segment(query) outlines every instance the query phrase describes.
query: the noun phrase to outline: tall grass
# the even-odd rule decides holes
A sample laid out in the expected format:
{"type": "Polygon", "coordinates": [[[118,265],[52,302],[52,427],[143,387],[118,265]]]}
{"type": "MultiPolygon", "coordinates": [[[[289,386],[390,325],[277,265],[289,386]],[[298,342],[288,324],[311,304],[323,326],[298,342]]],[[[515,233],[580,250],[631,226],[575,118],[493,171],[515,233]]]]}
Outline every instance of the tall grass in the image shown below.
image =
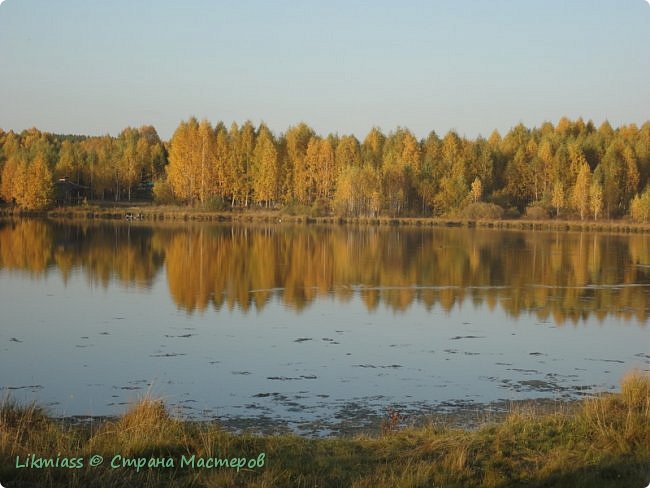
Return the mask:
{"type": "Polygon", "coordinates": [[[13,402],[5,402],[0,409],[0,483],[11,488],[18,486],[203,487],[391,487],[472,486],[495,487],[518,486],[617,487],[645,487],[650,480],[650,376],[638,372],[629,374],[622,382],[620,392],[583,401],[577,408],[559,408],[551,413],[541,413],[533,409],[515,409],[503,420],[487,424],[476,430],[451,429],[437,423],[418,428],[402,428],[395,415],[388,415],[382,434],[351,439],[308,439],[295,436],[263,436],[230,434],[211,423],[184,422],[171,417],[162,402],[146,397],[119,418],[106,421],[96,429],[53,420],[35,404],[22,407],[13,402]],[[115,454],[135,458],[168,457],[179,460],[181,456],[257,459],[264,452],[264,466],[209,469],[175,468],[112,469],[109,461],[115,454]],[[57,456],[84,457],[83,469],[16,469],[15,458],[33,454],[43,457],[57,456]],[[100,467],[88,467],[88,461],[93,454],[101,454],[106,459],[100,467]]]}

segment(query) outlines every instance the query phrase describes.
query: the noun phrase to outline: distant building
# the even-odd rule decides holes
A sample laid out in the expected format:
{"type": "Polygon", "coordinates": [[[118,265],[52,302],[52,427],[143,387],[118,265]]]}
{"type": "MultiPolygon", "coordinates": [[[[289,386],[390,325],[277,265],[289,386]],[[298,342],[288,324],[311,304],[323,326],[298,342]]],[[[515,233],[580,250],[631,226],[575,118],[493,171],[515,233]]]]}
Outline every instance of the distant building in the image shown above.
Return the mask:
{"type": "Polygon", "coordinates": [[[90,188],[86,186],[77,184],[65,178],[62,178],[55,182],[55,203],[58,205],[77,205],[83,203],[88,197],[90,188]]]}

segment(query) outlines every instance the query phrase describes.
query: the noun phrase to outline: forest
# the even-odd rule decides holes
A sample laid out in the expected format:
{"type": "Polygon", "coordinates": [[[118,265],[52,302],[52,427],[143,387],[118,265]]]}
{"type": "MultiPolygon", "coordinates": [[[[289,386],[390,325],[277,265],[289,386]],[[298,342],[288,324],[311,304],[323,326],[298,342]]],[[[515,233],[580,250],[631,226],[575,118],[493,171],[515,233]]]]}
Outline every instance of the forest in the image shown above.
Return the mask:
{"type": "Polygon", "coordinates": [[[296,124],[277,136],[263,123],[256,127],[249,121],[229,126],[193,118],[181,122],[169,141],[161,141],[154,127],[126,128],[117,136],[58,135],[31,129],[19,133],[0,131],[0,198],[8,205],[29,210],[41,210],[63,202],[55,190],[57,182],[65,181],[84,191],[84,202],[152,200],[159,204],[176,204],[211,210],[269,208],[313,215],[369,216],[458,216],[470,219],[525,216],[529,218],[608,219],[628,217],[644,223],[650,219],[650,121],[638,128],[634,123],[614,128],[606,121],[597,128],[593,122],[563,118],[554,125],[550,121],[531,129],[519,123],[503,136],[496,130],[488,137],[466,138],[451,130],[441,137],[433,131],[420,141],[407,128],[398,128],[386,134],[374,126],[361,142],[354,135],[319,135],[305,123],[296,124]]]}

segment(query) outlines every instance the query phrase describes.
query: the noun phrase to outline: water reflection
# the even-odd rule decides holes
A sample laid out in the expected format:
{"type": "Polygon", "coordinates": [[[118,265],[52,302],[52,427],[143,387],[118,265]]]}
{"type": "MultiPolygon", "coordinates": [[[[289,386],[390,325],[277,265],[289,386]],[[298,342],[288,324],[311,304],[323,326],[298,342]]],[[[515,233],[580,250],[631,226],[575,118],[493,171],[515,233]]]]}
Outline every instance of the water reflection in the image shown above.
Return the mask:
{"type": "Polygon", "coordinates": [[[122,225],[62,225],[40,220],[23,220],[19,221],[0,223],[0,269],[27,271],[34,277],[39,277],[55,267],[60,273],[66,283],[74,269],[80,269],[91,283],[108,287],[111,282],[115,281],[125,286],[149,287],[164,263],[164,248],[156,243],[154,230],[150,228],[133,228],[122,225]]]}
{"type": "Polygon", "coordinates": [[[72,272],[79,269],[91,283],[108,287],[113,281],[123,286],[149,287],[164,268],[171,297],[178,307],[190,313],[211,307],[261,311],[270,300],[278,299],[288,308],[301,311],[319,297],[332,296],[344,303],[357,294],[371,312],[382,304],[395,311],[404,311],[415,303],[450,310],[464,302],[502,307],[510,316],[532,311],[541,319],[552,318],[556,323],[577,322],[593,314],[601,320],[610,315],[645,323],[650,307],[650,236],[547,232],[505,232],[460,228],[420,229],[412,228],[256,225],[129,225],[125,223],[89,223],[74,225],[35,220],[19,220],[0,223],[0,269],[25,271],[37,278],[56,268],[66,281],[72,272]]]}

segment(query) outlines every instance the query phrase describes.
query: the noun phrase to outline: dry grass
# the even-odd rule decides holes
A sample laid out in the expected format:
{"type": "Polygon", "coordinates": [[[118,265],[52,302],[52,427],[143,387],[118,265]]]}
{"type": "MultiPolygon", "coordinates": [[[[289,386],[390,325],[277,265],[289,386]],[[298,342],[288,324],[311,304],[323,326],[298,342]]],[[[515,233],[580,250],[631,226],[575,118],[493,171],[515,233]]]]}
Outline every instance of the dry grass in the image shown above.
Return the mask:
{"type": "Polygon", "coordinates": [[[0,410],[0,482],[7,486],[44,486],[237,487],[361,487],[482,486],[486,487],[525,486],[609,487],[646,486],[650,478],[650,376],[637,372],[629,375],[623,380],[620,393],[605,395],[585,401],[577,408],[541,413],[532,408],[514,410],[505,419],[472,431],[447,428],[438,424],[419,428],[400,429],[396,414],[388,417],[389,429],[379,436],[350,439],[307,439],[295,436],[261,436],[228,434],[213,424],[182,422],[171,417],[160,401],[146,397],[119,419],[108,421],[92,432],[81,426],[75,427],[51,420],[36,406],[21,407],[7,401],[0,410]],[[116,454],[138,458],[164,457],[178,460],[183,456],[256,459],[260,453],[266,454],[264,466],[237,470],[228,468],[208,469],[173,468],[111,469],[108,461],[116,454]],[[27,456],[30,452],[43,457],[58,455],[83,457],[86,462],[83,469],[15,469],[15,456],[27,456]],[[88,460],[92,454],[102,454],[106,461],[98,468],[88,467],[88,460]]]}
{"type": "Polygon", "coordinates": [[[99,219],[125,220],[126,213],[139,216],[145,221],[182,222],[192,221],[203,222],[253,222],[276,223],[341,224],[360,225],[450,227],[474,227],[523,230],[610,232],[621,233],[643,233],[650,232],[650,224],[636,223],[626,219],[614,220],[575,220],[527,218],[501,219],[494,214],[462,216],[458,218],[434,217],[356,217],[324,216],[315,212],[309,207],[287,207],[283,209],[250,208],[219,211],[176,205],[157,205],[150,203],[139,203],[120,202],[100,204],[96,203],[85,206],[61,207],[45,212],[25,212],[5,207],[0,209],[0,216],[45,216],[56,219],[90,220],[99,219]]]}

